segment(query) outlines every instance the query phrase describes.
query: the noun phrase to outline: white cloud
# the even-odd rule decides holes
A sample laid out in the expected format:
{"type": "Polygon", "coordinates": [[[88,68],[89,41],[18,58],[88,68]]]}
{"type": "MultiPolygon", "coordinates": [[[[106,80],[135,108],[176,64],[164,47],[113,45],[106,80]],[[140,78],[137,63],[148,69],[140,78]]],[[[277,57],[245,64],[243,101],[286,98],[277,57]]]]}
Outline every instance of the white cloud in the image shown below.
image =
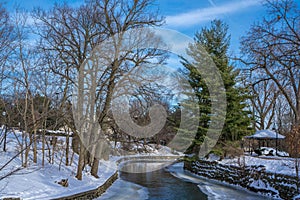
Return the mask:
{"type": "Polygon", "coordinates": [[[236,1],[226,4],[220,5],[216,5],[213,1],[209,0],[210,3],[213,7],[199,9],[188,12],[166,17],[166,22],[168,26],[175,27],[186,27],[201,23],[202,22],[208,21],[212,20],[218,16],[225,14],[237,12],[242,10],[253,6],[261,4],[261,0],[248,0],[236,1]]]}

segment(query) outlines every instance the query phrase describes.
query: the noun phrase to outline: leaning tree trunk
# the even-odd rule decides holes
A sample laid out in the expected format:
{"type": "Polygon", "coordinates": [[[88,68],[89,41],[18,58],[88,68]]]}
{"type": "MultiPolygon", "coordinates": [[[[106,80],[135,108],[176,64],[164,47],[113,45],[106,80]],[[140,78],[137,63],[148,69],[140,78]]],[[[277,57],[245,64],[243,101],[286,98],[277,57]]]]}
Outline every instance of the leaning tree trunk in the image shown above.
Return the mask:
{"type": "MultiPolygon", "coordinates": [[[[113,90],[115,86],[115,75],[118,67],[118,63],[116,60],[113,64],[113,68],[112,70],[113,72],[111,73],[108,85],[108,89],[107,94],[105,101],[104,108],[103,107],[102,115],[99,116],[99,122],[103,131],[107,131],[108,126],[104,123],[107,121],[107,114],[112,100],[113,90]]],[[[98,177],[97,172],[98,172],[99,158],[96,156],[94,156],[91,170],[91,174],[96,177],[98,177]]],[[[98,152],[100,147],[98,146],[101,146],[103,141],[99,141],[102,140],[98,138],[96,149],[96,153],[94,154],[100,153],[98,152]]],[[[96,129],[95,131],[97,131],[96,129]]],[[[103,137],[102,139],[104,139],[103,137]]]]}

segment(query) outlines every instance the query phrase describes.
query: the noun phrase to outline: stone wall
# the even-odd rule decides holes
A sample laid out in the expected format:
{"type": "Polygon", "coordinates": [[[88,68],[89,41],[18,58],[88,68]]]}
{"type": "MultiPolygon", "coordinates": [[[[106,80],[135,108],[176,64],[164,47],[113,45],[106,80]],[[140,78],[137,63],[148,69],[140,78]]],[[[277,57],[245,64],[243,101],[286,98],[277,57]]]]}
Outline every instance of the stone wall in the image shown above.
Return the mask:
{"type": "Polygon", "coordinates": [[[102,194],[113,184],[116,179],[117,181],[118,176],[118,172],[115,172],[104,184],[95,189],[87,191],[81,193],[68,196],[62,197],[55,199],[56,200],[80,200],[93,199],[98,197],[102,194]]]}
{"type": "Polygon", "coordinates": [[[184,168],[200,176],[228,183],[234,185],[240,186],[254,192],[262,194],[274,198],[291,199],[295,196],[299,194],[298,190],[299,184],[297,177],[280,174],[266,172],[265,166],[242,166],[224,165],[214,161],[199,160],[191,162],[185,161],[184,168]]]}

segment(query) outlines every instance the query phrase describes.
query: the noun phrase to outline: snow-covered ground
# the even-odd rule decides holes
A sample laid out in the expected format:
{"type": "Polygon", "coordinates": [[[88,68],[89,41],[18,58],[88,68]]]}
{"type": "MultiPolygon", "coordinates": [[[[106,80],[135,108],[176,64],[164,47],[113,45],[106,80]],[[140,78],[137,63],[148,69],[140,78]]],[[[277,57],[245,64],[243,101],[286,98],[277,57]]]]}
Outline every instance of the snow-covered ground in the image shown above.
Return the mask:
{"type": "MultiPolygon", "coordinates": [[[[22,168],[21,160],[20,156],[16,157],[10,164],[0,171],[0,178],[17,169],[20,169],[11,175],[5,178],[0,181],[0,199],[7,197],[20,197],[23,199],[50,199],[69,195],[88,190],[93,189],[101,185],[111,176],[115,173],[117,167],[114,161],[101,161],[99,168],[99,174],[100,178],[97,179],[90,175],[88,167],[83,171],[83,179],[81,182],[75,178],[76,170],[76,164],[78,160],[78,156],[74,153],[73,163],[69,166],[65,166],[63,157],[63,163],[60,163],[61,158],[59,154],[55,154],[54,164],[49,164],[46,157],[44,168],[41,165],[41,154],[39,151],[38,159],[38,163],[34,164],[32,161],[32,154],[30,154],[29,165],[27,168],[22,168]],[[62,179],[68,179],[69,187],[64,187],[58,184],[62,179]]],[[[7,141],[7,152],[0,151],[0,168],[18,152],[18,146],[16,138],[11,131],[10,133],[9,131],[7,141]]],[[[20,140],[21,132],[15,132],[16,135],[20,140]]],[[[38,148],[40,148],[39,144],[38,148]]]]}
{"type": "Polygon", "coordinates": [[[269,172],[280,174],[284,174],[294,176],[296,176],[295,164],[295,160],[296,159],[287,157],[267,156],[254,156],[246,155],[243,157],[231,159],[223,159],[222,161],[218,161],[219,163],[224,164],[233,165],[237,166],[242,165],[248,166],[255,165],[257,166],[262,165],[266,167],[266,171],[269,172]]]}
{"type": "MultiPolygon", "coordinates": [[[[17,157],[4,168],[0,172],[0,199],[7,197],[20,197],[23,199],[51,199],[74,194],[97,188],[101,185],[110,177],[115,173],[118,168],[116,161],[124,156],[118,156],[110,157],[109,161],[100,160],[100,163],[98,172],[99,178],[97,179],[90,175],[89,171],[91,170],[87,166],[83,172],[83,180],[80,181],[75,178],[77,168],[76,164],[78,160],[78,156],[74,154],[73,161],[70,166],[65,166],[63,154],[58,150],[55,154],[54,164],[50,164],[48,161],[48,151],[46,154],[45,165],[43,168],[41,164],[42,163],[41,158],[42,158],[41,151],[38,151],[38,161],[36,165],[32,161],[32,151],[30,151],[29,158],[29,166],[23,169],[20,155],[17,157]],[[57,183],[63,179],[68,179],[68,187],[63,187],[57,183]],[[15,171],[12,175],[5,177],[8,173],[15,171]]],[[[7,133],[7,151],[4,153],[1,147],[0,154],[0,168],[19,152],[19,145],[16,138],[18,138],[21,142],[21,132],[16,131],[7,133]]],[[[174,155],[168,147],[162,147],[158,150],[157,150],[148,145],[147,149],[152,153],[141,153],[133,156],[143,156],[147,155],[152,156],[159,156],[174,155]]],[[[59,143],[63,146],[65,137],[58,137],[59,143]]],[[[132,184],[132,191],[135,191],[136,186],[132,184]]],[[[38,149],[41,149],[41,143],[38,144],[38,149]]],[[[135,146],[136,149],[145,147],[135,146]]]]}
{"type": "Polygon", "coordinates": [[[101,185],[115,172],[112,168],[107,168],[104,164],[99,168],[99,172],[100,178],[98,179],[90,176],[88,172],[84,172],[83,179],[82,181],[78,181],[75,177],[75,167],[62,167],[60,171],[57,165],[52,166],[48,164],[43,168],[36,166],[32,166],[26,169],[23,169],[12,175],[0,181],[0,198],[9,197],[20,197],[23,199],[50,199],[73,194],[88,190],[93,189],[101,185]],[[64,187],[56,183],[62,179],[68,179],[69,185],[68,187],[64,187]]]}
{"type": "MultiPolygon", "coordinates": [[[[21,156],[16,157],[13,161],[0,171],[0,199],[7,197],[20,197],[23,199],[51,199],[69,195],[93,189],[101,185],[118,170],[117,161],[123,156],[111,156],[109,161],[101,161],[99,167],[98,173],[100,177],[97,179],[90,175],[88,166],[83,172],[83,180],[79,181],[75,177],[77,166],[78,156],[74,153],[73,162],[70,166],[65,166],[63,154],[59,151],[55,155],[54,163],[49,165],[46,155],[45,166],[41,168],[41,150],[39,152],[37,165],[32,162],[32,154],[30,154],[29,161],[29,165],[26,169],[21,167],[21,156]],[[69,187],[64,187],[58,184],[62,179],[68,179],[69,187]],[[14,174],[2,178],[14,170],[14,174]]],[[[263,156],[251,156],[247,155],[241,158],[229,159],[224,159],[218,162],[224,164],[235,165],[237,166],[243,164],[247,166],[252,165],[264,165],[267,171],[292,175],[296,175],[295,166],[295,160],[290,158],[263,156]]],[[[103,195],[103,199],[110,199],[116,197],[113,195],[118,195],[117,188],[127,187],[126,193],[128,198],[147,199],[147,190],[140,186],[122,180],[118,180],[113,188],[103,195]]],[[[14,135],[11,131],[7,139],[7,151],[0,150],[0,168],[19,151],[19,145],[16,138],[21,139],[21,133],[16,131],[14,135]]],[[[231,191],[227,191],[226,187],[220,186],[204,181],[206,179],[201,179],[201,184],[197,178],[199,188],[213,199],[231,199],[224,194],[236,194],[231,191]]],[[[132,156],[165,156],[174,155],[172,151],[167,147],[162,147],[158,150],[154,149],[154,145],[146,147],[151,153],[140,153],[132,156]]],[[[172,172],[174,176],[183,179],[187,179],[186,173],[172,172]]],[[[137,149],[145,148],[142,144],[141,146],[134,147],[137,149]]],[[[62,136],[60,143],[64,146],[64,140],[62,136]]],[[[189,176],[189,181],[196,181],[189,176]]],[[[41,142],[38,146],[39,150],[41,147],[41,142]]],[[[176,151],[175,155],[179,155],[176,151]]],[[[123,166],[127,164],[124,162],[123,166]]]]}

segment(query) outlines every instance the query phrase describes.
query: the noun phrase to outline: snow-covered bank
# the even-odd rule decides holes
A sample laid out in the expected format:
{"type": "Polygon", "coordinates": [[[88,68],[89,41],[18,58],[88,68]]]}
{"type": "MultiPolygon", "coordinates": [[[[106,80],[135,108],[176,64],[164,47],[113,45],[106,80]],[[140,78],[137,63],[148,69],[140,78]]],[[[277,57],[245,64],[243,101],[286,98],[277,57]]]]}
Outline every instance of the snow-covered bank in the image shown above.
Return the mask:
{"type": "Polygon", "coordinates": [[[249,156],[245,156],[240,158],[228,159],[223,159],[222,161],[218,161],[218,163],[227,165],[238,166],[244,165],[247,166],[264,166],[267,172],[296,176],[295,162],[294,158],[287,157],[263,156],[249,156]]]}
{"type": "MultiPolygon", "coordinates": [[[[19,197],[23,199],[51,199],[74,194],[96,188],[103,184],[110,177],[117,171],[117,164],[113,161],[103,161],[100,163],[98,172],[99,178],[97,179],[90,175],[88,166],[83,172],[83,180],[80,181],[75,178],[76,170],[76,164],[78,160],[78,156],[74,153],[73,162],[70,166],[66,166],[65,164],[60,162],[61,158],[59,153],[55,154],[54,164],[50,164],[47,157],[44,168],[41,165],[41,153],[39,150],[38,155],[38,161],[36,165],[32,161],[32,154],[29,154],[30,158],[29,165],[27,168],[23,168],[20,156],[17,157],[4,168],[0,172],[1,181],[0,182],[0,199],[7,197],[19,197]],[[68,187],[64,187],[57,183],[63,179],[68,179],[68,187]],[[11,172],[15,171],[17,168],[17,171],[6,177],[5,176],[11,172]]],[[[1,167],[15,155],[18,153],[18,145],[14,135],[10,132],[7,139],[7,152],[0,151],[0,158],[1,156],[0,165],[1,167]]],[[[22,133],[16,133],[17,136],[22,133]]]]}
{"type": "MultiPolygon", "coordinates": [[[[19,197],[23,199],[52,199],[69,196],[80,193],[83,193],[87,191],[94,190],[105,183],[105,182],[117,172],[119,160],[133,159],[135,157],[162,156],[174,156],[169,148],[165,147],[161,147],[159,150],[153,149],[151,153],[146,153],[128,156],[118,156],[110,157],[109,161],[100,160],[98,172],[99,178],[95,178],[89,173],[90,169],[87,165],[83,172],[83,180],[80,181],[75,178],[77,167],[78,158],[77,154],[73,154],[72,163],[68,166],[65,165],[63,156],[65,155],[58,150],[54,153],[55,158],[53,164],[48,163],[49,156],[47,152],[44,168],[41,165],[42,161],[41,160],[42,156],[40,150],[38,152],[38,161],[36,165],[32,161],[32,153],[29,154],[29,165],[26,169],[22,167],[22,161],[20,156],[18,156],[4,168],[0,172],[0,178],[2,179],[0,182],[0,199],[8,197],[19,197]],[[68,179],[68,187],[64,187],[57,183],[63,179],[68,179]],[[11,175],[7,175],[14,171],[11,175]]],[[[15,132],[15,136],[12,132],[8,134],[7,141],[7,152],[0,150],[0,168],[19,152],[19,145],[17,141],[16,136],[20,138],[22,133],[18,132],[15,132]]],[[[37,148],[41,150],[41,144],[39,143],[37,148]]],[[[62,139],[62,144],[64,143],[63,138],[59,138],[58,140],[62,139]]]]}

